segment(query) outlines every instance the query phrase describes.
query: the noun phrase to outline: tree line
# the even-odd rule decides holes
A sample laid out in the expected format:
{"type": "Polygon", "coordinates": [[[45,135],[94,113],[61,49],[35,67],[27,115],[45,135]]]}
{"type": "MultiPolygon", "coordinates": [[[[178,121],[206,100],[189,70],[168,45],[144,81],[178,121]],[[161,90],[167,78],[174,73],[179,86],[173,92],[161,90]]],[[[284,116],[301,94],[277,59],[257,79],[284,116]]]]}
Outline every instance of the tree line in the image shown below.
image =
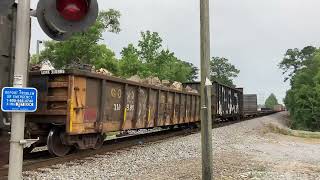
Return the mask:
{"type": "MultiPolygon", "coordinates": [[[[158,32],[145,31],[140,33],[140,39],[136,45],[131,43],[122,49],[120,58],[117,58],[114,52],[104,44],[100,43],[103,39],[103,32],[119,33],[121,31],[120,26],[120,19],[121,15],[119,11],[112,9],[100,12],[96,23],[85,32],[76,34],[68,40],[63,42],[49,41],[44,42],[44,50],[41,51],[39,57],[36,55],[31,56],[31,64],[36,64],[44,60],[48,60],[57,68],[62,68],[75,61],[81,63],[94,65],[96,69],[105,68],[114,75],[124,78],[130,77],[134,75],[138,75],[143,78],[152,76],[157,77],[161,80],[166,80],[184,82],[188,82],[196,80],[198,76],[199,69],[191,63],[185,61],[179,58],[170,50],[162,46],[163,41],[158,32]]],[[[225,58],[221,57],[212,57],[210,64],[210,79],[229,86],[235,86],[233,82],[233,78],[237,77],[240,71],[225,58]]]]}
{"type": "Polygon", "coordinates": [[[267,108],[274,109],[275,106],[280,104],[278,102],[278,101],[275,95],[276,94],[271,93],[268,97],[265,102],[265,107],[267,108]]]}
{"type": "Polygon", "coordinates": [[[320,129],[320,49],[312,46],[307,46],[300,50],[299,48],[291,49],[287,50],[283,59],[279,64],[279,68],[283,70],[283,74],[286,76],[284,80],[286,81],[290,81],[291,88],[287,92],[284,101],[288,110],[290,111],[290,115],[292,119],[291,123],[292,127],[298,129],[315,131],[320,129]]]}

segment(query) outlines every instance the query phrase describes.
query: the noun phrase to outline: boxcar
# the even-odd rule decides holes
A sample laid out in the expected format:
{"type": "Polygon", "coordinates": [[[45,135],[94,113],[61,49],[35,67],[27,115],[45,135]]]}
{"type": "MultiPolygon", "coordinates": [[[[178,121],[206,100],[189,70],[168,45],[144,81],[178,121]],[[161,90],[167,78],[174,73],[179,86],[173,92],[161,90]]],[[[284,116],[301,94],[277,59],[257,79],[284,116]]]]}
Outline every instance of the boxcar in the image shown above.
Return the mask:
{"type": "MultiPolygon", "coordinates": [[[[212,92],[212,112],[215,112],[213,119],[222,121],[227,120],[231,120],[240,119],[242,115],[243,103],[243,88],[234,88],[224,85],[221,84],[217,82],[213,82],[212,89],[211,94],[212,92]]],[[[183,86],[186,87],[188,86],[200,92],[200,86],[201,86],[200,82],[191,82],[189,83],[184,83],[183,86]]]]}
{"type": "Polygon", "coordinates": [[[178,91],[166,88],[142,84],[104,75],[77,70],[54,70],[52,71],[34,72],[30,74],[29,86],[37,88],[39,93],[38,100],[38,110],[34,113],[27,114],[27,133],[30,138],[40,137],[40,140],[34,145],[38,146],[47,144],[50,152],[55,155],[62,156],[69,152],[71,146],[75,146],[80,149],[95,148],[99,147],[103,141],[103,134],[109,132],[143,128],[147,128],[176,125],[181,124],[192,123],[200,121],[200,96],[196,93],[190,93],[178,91]]]}
{"type": "Polygon", "coordinates": [[[285,110],[284,106],[280,104],[276,105],[273,107],[273,109],[275,112],[280,112],[285,110]]]}

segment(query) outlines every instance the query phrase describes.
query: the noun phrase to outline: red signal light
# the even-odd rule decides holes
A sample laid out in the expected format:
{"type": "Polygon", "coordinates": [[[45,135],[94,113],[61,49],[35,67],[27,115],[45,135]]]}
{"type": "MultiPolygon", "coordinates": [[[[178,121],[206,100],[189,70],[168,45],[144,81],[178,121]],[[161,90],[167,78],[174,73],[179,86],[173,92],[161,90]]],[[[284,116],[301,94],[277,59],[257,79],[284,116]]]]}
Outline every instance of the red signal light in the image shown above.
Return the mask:
{"type": "Polygon", "coordinates": [[[89,9],[89,5],[88,0],[57,0],[56,3],[56,7],[61,16],[65,19],[71,21],[79,21],[83,19],[87,14],[89,9]]]}
{"type": "MultiPolygon", "coordinates": [[[[74,33],[87,31],[86,30],[95,23],[98,16],[99,9],[97,0],[39,0],[36,13],[39,24],[45,33],[50,37],[55,40],[60,41],[66,40],[71,37],[74,33]]],[[[1,3],[4,0],[0,0],[1,3]]]]}

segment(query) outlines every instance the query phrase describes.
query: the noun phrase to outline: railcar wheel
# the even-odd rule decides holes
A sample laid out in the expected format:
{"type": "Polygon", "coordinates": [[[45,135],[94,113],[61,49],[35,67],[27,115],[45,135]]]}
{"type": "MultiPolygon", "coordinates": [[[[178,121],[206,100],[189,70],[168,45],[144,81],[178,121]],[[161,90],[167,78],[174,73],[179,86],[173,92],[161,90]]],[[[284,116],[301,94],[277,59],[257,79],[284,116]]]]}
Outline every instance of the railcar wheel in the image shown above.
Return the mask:
{"type": "Polygon", "coordinates": [[[66,145],[62,143],[61,138],[61,130],[54,128],[49,133],[47,140],[47,144],[48,150],[52,155],[60,157],[67,155],[70,151],[71,150],[71,146],[66,145]]]}

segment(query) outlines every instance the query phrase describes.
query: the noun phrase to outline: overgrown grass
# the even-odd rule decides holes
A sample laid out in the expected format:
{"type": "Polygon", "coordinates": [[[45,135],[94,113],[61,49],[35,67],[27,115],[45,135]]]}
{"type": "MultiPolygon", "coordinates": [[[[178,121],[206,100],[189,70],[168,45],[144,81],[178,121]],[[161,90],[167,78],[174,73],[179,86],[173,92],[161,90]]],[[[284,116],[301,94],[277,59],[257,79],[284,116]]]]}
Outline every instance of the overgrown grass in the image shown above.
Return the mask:
{"type": "Polygon", "coordinates": [[[320,139],[320,132],[313,132],[309,131],[295,130],[289,128],[283,127],[279,127],[281,126],[271,123],[270,122],[267,126],[270,131],[276,133],[280,134],[294,136],[294,137],[311,138],[315,138],[320,139]]]}

